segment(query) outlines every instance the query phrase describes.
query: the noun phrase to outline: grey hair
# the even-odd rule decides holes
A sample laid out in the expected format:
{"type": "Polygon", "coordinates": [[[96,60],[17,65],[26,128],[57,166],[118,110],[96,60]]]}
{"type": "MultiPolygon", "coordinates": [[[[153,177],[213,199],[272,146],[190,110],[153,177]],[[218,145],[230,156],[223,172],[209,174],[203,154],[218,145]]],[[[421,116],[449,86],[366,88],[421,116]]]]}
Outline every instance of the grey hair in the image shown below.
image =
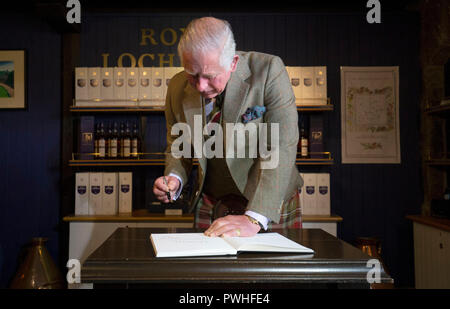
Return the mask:
{"type": "Polygon", "coordinates": [[[236,51],[236,45],[231,27],[227,21],[211,17],[203,17],[191,21],[181,37],[178,46],[178,53],[183,66],[183,54],[186,52],[193,54],[203,54],[215,50],[221,50],[220,61],[220,65],[227,70],[231,64],[236,51]]]}

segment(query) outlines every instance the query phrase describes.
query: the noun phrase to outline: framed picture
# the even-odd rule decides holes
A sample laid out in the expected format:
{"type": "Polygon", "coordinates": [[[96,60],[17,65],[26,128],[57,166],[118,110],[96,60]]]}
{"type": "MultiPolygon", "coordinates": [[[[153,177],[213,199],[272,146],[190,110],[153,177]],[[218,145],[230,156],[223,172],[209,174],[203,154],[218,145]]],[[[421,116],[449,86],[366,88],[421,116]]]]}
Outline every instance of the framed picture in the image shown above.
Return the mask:
{"type": "Polygon", "coordinates": [[[390,164],[401,164],[400,141],[399,105],[399,66],[392,67],[341,67],[341,104],[342,164],[348,163],[365,164],[369,163],[390,164]]]}
{"type": "Polygon", "coordinates": [[[26,70],[26,55],[25,50],[0,50],[0,109],[26,109],[26,78],[25,74],[26,70]]]}

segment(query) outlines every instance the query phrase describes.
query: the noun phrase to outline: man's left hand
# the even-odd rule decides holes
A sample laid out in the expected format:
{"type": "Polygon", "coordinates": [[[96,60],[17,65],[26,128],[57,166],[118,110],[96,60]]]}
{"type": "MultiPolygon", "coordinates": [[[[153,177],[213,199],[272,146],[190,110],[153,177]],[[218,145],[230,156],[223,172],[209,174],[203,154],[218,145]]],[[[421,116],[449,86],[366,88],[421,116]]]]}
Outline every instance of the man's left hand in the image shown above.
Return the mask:
{"type": "Polygon", "coordinates": [[[203,233],[207,236],[216,237],[214,236],[233,237],[247,237],[256,235],[259,231],[261,229],[260,226],[253,223],[244,215],[227,215],[229,216],[222,217],[215,220],[210,227],[203,233]]]}

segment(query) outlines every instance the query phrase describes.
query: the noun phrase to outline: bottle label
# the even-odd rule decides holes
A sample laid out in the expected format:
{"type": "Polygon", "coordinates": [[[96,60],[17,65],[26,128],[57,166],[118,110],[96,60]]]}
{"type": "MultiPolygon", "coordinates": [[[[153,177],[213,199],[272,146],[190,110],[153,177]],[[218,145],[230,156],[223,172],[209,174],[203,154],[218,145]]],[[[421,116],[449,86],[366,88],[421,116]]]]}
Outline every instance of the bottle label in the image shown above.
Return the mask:
{"type": "Polygon", "coordinates": [[[138,142],[136,138],[134,138],[131,142],[131,156],[133,157],[137,157],[138,147],[138,142]]]}
{"type": "Polygon", "coordinates": [[[304,157],[308,156],[308,140],[306,139],[301,139],[301,156],[304,157]]]}
{"type": "Polygon", "coordinates": [[[124,139],[123,142],[123,157],[127,157],[126,158],[130,157],[130,139],[124,139]]]}
{"type": "Polygon", "coordinates": [[[110,156],[114,158],[117,157],[117,139],[112,139],[110,142],[110,156]]]}
{"type": "Polygon", "coordinates": [[[98,143],[99,150],[98,148],[99,156],[100,158],[104,158],[105,156],[105,141],[104,139],[100,139],[98,143]]]}

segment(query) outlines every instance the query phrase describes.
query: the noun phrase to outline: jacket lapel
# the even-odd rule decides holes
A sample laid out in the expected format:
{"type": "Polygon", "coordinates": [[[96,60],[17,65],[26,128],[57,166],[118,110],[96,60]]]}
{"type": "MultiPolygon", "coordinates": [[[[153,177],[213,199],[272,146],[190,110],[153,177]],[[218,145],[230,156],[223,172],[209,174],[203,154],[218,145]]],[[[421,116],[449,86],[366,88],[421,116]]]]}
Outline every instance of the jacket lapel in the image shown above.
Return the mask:
{"type": "Polygon", "coordinates": [[[239,117],[244,113],[243,109],[247,106],[246,99],[250,85],[246,80],[251,74],[249,69],[247,63],[244,58],[240,56],[236,71],[232,73],[232,74],[228,83],[224,101],[223,117],[224,123],[235,123],[239,121],[239,117]]]}

